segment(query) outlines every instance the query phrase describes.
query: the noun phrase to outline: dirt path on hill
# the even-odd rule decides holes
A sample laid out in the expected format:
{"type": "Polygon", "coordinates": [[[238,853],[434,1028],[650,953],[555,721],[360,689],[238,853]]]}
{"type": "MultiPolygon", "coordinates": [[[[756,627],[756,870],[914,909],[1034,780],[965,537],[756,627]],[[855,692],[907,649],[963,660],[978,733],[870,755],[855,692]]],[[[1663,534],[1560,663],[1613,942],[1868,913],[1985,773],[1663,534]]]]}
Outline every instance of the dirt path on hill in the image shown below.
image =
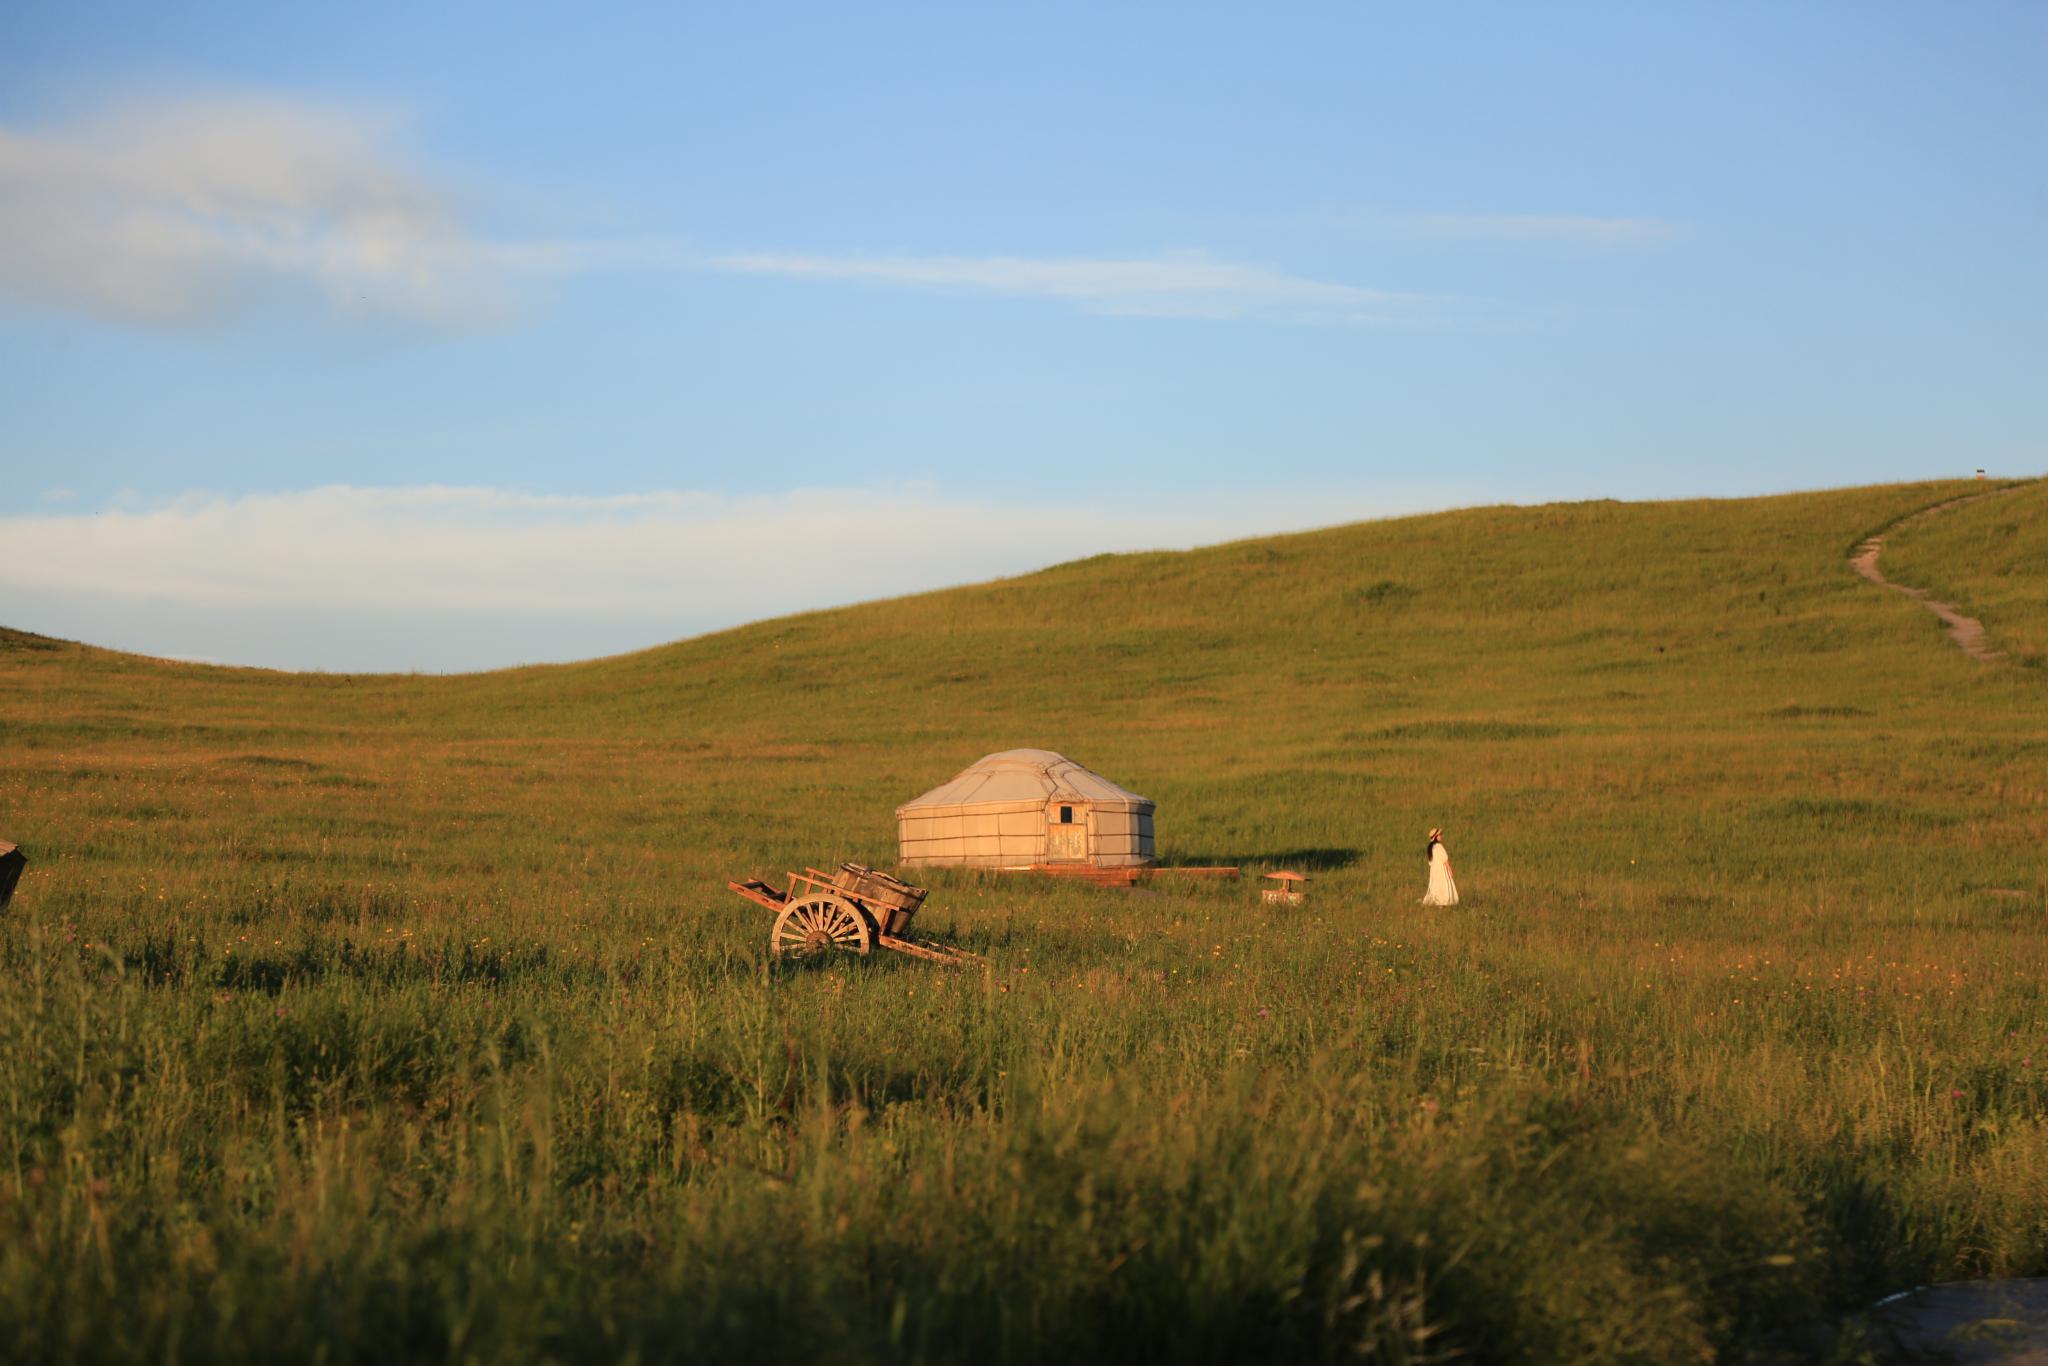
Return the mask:
{"type": "Polygon", "coordinates": [[[1946,634],[1968,657],[1988,663],[2006,659],[2006,653],[1988,646],[1981,621],[1963,614],[1951,604],[1934,599],[1929,591],[1894,582],[1886,578],[1878,567],[1878,559],[1884,542],[1891,533],[1915,522],[1961,506],[2004,494],[2021,485],[2009,485],[2003,488],[1957,497],[1912,513],[1861,543],[1851,557],[1850,563],[1857,573],[1873,583],[1905,594],[1936,615],[1944,624],[1946,634]]]}

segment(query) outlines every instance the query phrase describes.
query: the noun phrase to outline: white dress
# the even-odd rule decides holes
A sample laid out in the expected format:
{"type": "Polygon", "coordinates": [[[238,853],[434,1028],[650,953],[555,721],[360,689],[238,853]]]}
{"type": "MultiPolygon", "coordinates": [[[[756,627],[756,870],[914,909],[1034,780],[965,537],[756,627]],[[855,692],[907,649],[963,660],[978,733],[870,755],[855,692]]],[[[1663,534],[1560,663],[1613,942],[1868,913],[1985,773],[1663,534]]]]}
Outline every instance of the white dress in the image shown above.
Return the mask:
{"type": "Polygon", "coordinates": [[[1428,848],[1429,870],[1429,880],[1427,892],[1422,899],[1422,904],[1440,906],[1457,905],[1459,899],[1452,872],[1451,864],[1447,849],[1440,841],[1432,840],[1428,848]]]}

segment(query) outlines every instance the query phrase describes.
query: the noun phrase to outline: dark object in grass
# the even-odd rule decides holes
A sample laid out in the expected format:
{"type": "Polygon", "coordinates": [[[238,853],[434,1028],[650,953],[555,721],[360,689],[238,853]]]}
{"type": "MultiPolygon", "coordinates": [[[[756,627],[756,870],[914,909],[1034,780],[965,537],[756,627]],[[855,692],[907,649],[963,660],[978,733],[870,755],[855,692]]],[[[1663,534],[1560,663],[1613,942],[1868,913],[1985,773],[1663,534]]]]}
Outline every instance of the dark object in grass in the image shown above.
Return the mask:
{"type": "Polygon", "coordinates": [[[0,840],[0,908],[4,908],[9,901],[27,861],[24,853],[15,845],[0,840]]]}
{"type": "Polygon", "coordinates": [[[1356,607],[1376,607],[1397,605],[1415,596],[1418,590],[1390,579],[1382,579],[1369,586],[1357,586],[1345,590],[1343,596],[1347,604],[1356,607]]]}
{"type": "Polygon", "coordinates": [[[1990,1365],[2048,1360],[2048,1279],[2013,1280],[1947,1283],[1906,1292],[1884,1299],[1867,1314],[1881,1361],[1939,1361],[1990,1365]]]}

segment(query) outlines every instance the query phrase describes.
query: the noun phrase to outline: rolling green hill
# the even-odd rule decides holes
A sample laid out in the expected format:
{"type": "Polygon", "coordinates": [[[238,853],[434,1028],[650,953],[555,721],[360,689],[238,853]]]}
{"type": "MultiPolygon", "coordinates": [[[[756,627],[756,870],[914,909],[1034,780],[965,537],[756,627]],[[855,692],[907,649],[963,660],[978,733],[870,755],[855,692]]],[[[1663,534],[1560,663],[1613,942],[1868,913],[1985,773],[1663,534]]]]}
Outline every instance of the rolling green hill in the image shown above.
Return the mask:
{"type": "Polygon", "coordinates": [[[1738,501],[1474,509],[1176,553],[1100,557],[997,583],[781,620],[603,661],[457,677],[292,675],[168,663],[0,633],[0,832],[35,858],[0,932],[0,1319],[26,1359],[231,1358],[1042,1360],[1428,1359],[1673,1361],[1857,1351],[1844,1311],[1919,1280],[2048,1272],[2048,1037],[2041,999],[2048,909],[2048,485],[2034,483],[1900,531],[1883,567],[1979,613],[2010,662],[1966,660],[1920,608],[1849,573],[1847,552],[1875,529],[1977,484],[1895,486],[1738,501]],[[989,955],[985,975],[894,959],[767,965],[768,914],[726,893],[725,878],[893,854],[892,807],[993,749],[1053,747],[1157,800],[1161,860],[1309,871],[1308,905],[1267,908],[1244,883],[1127,894],[940,874],[919,926],[989,955]],[[1465,904],[1421,910],[1423,832],[1444,825],[1465,904]]]}

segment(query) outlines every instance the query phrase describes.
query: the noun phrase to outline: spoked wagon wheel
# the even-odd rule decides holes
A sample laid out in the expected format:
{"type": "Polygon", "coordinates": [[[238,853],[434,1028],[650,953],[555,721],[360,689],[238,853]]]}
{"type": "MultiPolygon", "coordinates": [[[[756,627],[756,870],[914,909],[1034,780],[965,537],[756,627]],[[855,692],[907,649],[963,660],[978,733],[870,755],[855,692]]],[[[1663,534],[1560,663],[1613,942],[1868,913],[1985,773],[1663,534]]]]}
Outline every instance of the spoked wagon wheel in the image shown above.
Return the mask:
{"type": "Polygon", "coordinates": [[[777,918],[771,936],[771,946],[776,955],[813,955],[835,949],[867,955],[873,944],[873,932],[867,917],[854,905],[831,895],[817,894],[792,902],[777,918]]]}

